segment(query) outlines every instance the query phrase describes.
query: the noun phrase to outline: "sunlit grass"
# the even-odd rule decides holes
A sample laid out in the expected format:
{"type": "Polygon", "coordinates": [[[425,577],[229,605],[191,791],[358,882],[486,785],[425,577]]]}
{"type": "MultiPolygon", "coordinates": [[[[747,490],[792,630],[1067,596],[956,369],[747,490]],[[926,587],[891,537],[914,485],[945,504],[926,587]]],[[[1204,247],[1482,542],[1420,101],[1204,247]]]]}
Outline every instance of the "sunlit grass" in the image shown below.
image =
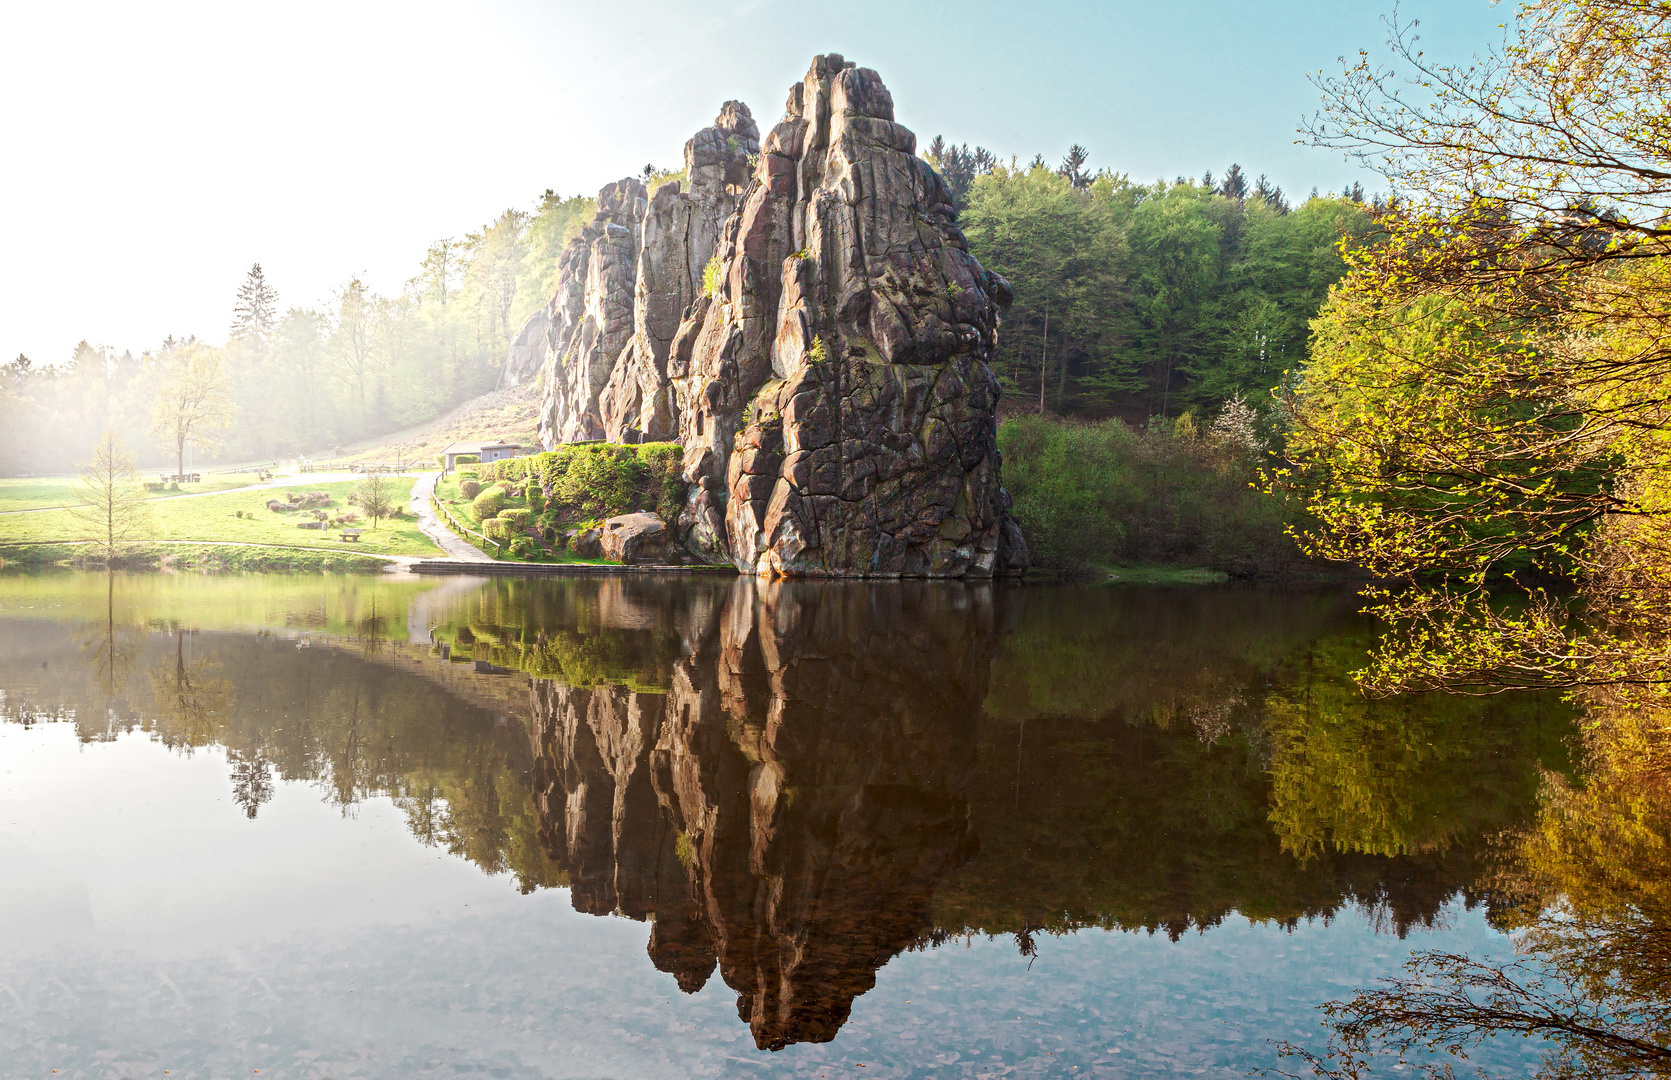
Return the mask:
{"type": "MultiPolygon", "coordinates": [[[[75,505],[82,501],[74,496],[75,476],[0,479],[0,512],[75,505]]],[[[209,475],[200,483],[180,485],[179,489],[146,493],[149,499],[159,499],[188,494],[223,491],[256,483],[258,478],[255,472],[209,475]]],[[[155,476],[145,474],[141,477],[155,482],[155,476]]]]}
{"type": "MultiPolygon", "coordinates": [[[[442,554],[411,518],[384,520],[374,529],[368,521],[359,522],[363,538],[357,543],[340,541],[339,530],[299,529],[298,521],[311,519],[306,512],[279,513],[266,509],[268,499],[283,500],[287,492],[324,491],[331,494],[333,514],[348,510],[347,497],[356,485],[356,481],[334,481],[311,486],[232,492],[191,499],[157,500],[151,504],[153,527],[136,539],[274,544],[383,554],[434,557],[442,554]],[[246,517],[234,516],[242,510],[246,517]]],[[[0,516],[0,542],[50,543],[90,539],[94,529],[69,511],[59,509],[37,513],[0,516]]],[[[408,481],[396,480],[402,485],[402,501],[408,481]]]]}

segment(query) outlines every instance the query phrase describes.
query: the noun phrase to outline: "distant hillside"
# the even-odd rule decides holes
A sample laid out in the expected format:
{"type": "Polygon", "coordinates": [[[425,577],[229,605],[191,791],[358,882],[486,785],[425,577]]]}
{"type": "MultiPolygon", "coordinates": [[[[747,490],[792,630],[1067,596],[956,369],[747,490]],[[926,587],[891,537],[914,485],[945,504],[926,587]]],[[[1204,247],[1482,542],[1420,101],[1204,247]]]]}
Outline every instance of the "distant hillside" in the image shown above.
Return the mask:
{"type": "Polygon", "coordinates": [[[540,390],[537,382],[487,393],[466,402],[434,420],[347,448],[341,457],[359,460],[434,460],[444,447],[454,442],[492,437],[518,441],[529,447],[536,447],[540,390]]]}

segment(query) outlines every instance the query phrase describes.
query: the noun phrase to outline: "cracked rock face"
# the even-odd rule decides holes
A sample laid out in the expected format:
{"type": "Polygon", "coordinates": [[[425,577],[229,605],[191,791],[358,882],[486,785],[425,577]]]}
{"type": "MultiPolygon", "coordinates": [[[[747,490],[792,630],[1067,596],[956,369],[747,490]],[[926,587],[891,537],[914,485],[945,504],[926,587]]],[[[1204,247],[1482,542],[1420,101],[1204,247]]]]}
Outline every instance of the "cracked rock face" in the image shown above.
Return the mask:
{"type": "Polygon", "coordinates": [[[894,121],[892,97],[876,73],[832,55],[817,58],[763,144],[747,107],[733,101],[686,145],[687,186],[669,182],[648,198],[638,180],[624,179],[600,191],[597,217],[561,256],[558,293],[547,307],[543,444],[601,439],[617,442],[679,440],[691,493],[676,525],[681,543],[702,557],[770,576],[958,577],[995,575],[1026,566],[1026,546],[1008,510],[996,440],[997,382],[988,365],[1010,286],[970,255],[944,182],[915,152],[915,136],[894,121]],[[717,280],[703,287],[710,260],[717,280]]]}
{"type": "Polygon", "coordinates": [[[680,521],[690,547],[751,574],[842,576],[980,576],[1024,567],[1025,549],[1000,483],[995,414],[999,386],[988,365],[1009,286],[970,256],[945,184],[915,153],[915,136],[893,120],[893,100],[877,74],[832,55],[817,58],[803,81],[791,89],[784,118],[766,137],[752,184],[719,244],[724,277],[714,295],[699,297],[673,342],[668,368],[676,388],[690,500],[680,521]]]}
{"type": "Polygon", "coordinates": [[[679,429],[677,405],[666,369],[669,347],[686,311],[701,289],[703,272],[718,243],[724,222],[736,208],[759,147],[758,129],[746,105],[729,100],[711,126],[697,133],[685,146],[686,183],[670,180],[649,197],[638,179],[622,179],[600,190],[596,217],[560,256],[558,292],[544,312],[548,336],[543,354],[546,389],[540,416],[543,445],[600,439],[629,443],[675,439],[679,429]]]}
{"type": "Polygon", "coordinates": [[[701,292],[704,271],[718,245],[722,228],[738,204],[759,148],[758,128],[746,104],[728,100],[713,125],[697,133],[684,147],[688,190],[675,181],[657,188],[644,219],[634,298],[634,336],[616,364],[600,405],[609,441],[634,443],[678,438],[680,426],[676,400],[666,367],[670,347],[687,310],[701,292]]]}
{"type": "Polygon", "coordinates": [[[547,307],[548,341],[539,437],[545,445],[606,438],[598,400],[623,349],[633,334],[634,293],[643,221],[647,206],[644,186],[630,177],[605,186],[598,194],[596,217],[566,247],[559,261],[558,292],[547,307]]]}

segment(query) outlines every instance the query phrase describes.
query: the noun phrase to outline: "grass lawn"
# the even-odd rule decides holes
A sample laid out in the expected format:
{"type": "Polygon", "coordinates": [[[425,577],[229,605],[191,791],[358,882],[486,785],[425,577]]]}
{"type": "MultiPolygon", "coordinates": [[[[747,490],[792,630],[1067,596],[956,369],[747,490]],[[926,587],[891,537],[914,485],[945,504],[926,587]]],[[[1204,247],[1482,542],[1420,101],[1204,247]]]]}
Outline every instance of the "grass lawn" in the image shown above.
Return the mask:
{"type": "MultiPolygon", "coordinates": [[[[357,481],[334,481],[314,486],[224,493],[198,498],[154,501],[150,506],[153,527],[141,539],[256,543],[427,557],[443,555],[410,517],[382,521],[375,530],[362,520],[363,536],[359,543],[342,542],[334,530],[319,531],[297,528],[297,520],[312,520],[306,512],[278,513],[265,509],[269,498],[283,500],[286,492],[321,491],[331,493],[333,512],[349,509],[346,499],[357,481]],[[233,515],[239,510],[246,512],[243,519],[233,515]]],[[[0,543],[13,542],[47,543],[88,539],[94,528],[65,510],[53,510],[40,513],[0,516],[0,543]]],[[[402,506],[411,481],[398,479],[402,506]]]]}
{"type": "Polygon", "coordinates": [[[1158,565],[1140,565],[1136,566],[1098,566],[1107,576],[1106,581],[1110,583],[1146,585],[1192,585],[1225,584],[1230,577],[1222,572],[1205,568],[1158,565]]]}
{"type": "MultiPolygon", "coordinates": [[[[0,512],[7,511],[67,506],[79,502],[72,493],[77,478],[70,476],[57,477],[0,479],[0,512]]],[[[149,500],[185,494],[220,491],[257,483],[257,475],[252,472],[207,476],[201,483],[181,485],[179,491],[147,492],[149,500]]],[[[142,479],[155,480],[151,474],[142,474],[142,479]]]]}

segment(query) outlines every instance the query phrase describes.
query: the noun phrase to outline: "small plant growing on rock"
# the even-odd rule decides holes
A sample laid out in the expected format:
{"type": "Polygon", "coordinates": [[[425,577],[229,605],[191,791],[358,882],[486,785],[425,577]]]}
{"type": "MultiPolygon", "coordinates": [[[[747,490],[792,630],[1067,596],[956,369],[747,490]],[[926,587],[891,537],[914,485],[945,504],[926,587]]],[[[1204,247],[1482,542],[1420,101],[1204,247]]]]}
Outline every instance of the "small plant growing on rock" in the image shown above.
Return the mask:
{"type": "Polygon", "coordinates": [[[717,251],[704,268],[702,280],[702,293],[710,298],[716,298],[724,275],[724,266],[717,251]]]}

